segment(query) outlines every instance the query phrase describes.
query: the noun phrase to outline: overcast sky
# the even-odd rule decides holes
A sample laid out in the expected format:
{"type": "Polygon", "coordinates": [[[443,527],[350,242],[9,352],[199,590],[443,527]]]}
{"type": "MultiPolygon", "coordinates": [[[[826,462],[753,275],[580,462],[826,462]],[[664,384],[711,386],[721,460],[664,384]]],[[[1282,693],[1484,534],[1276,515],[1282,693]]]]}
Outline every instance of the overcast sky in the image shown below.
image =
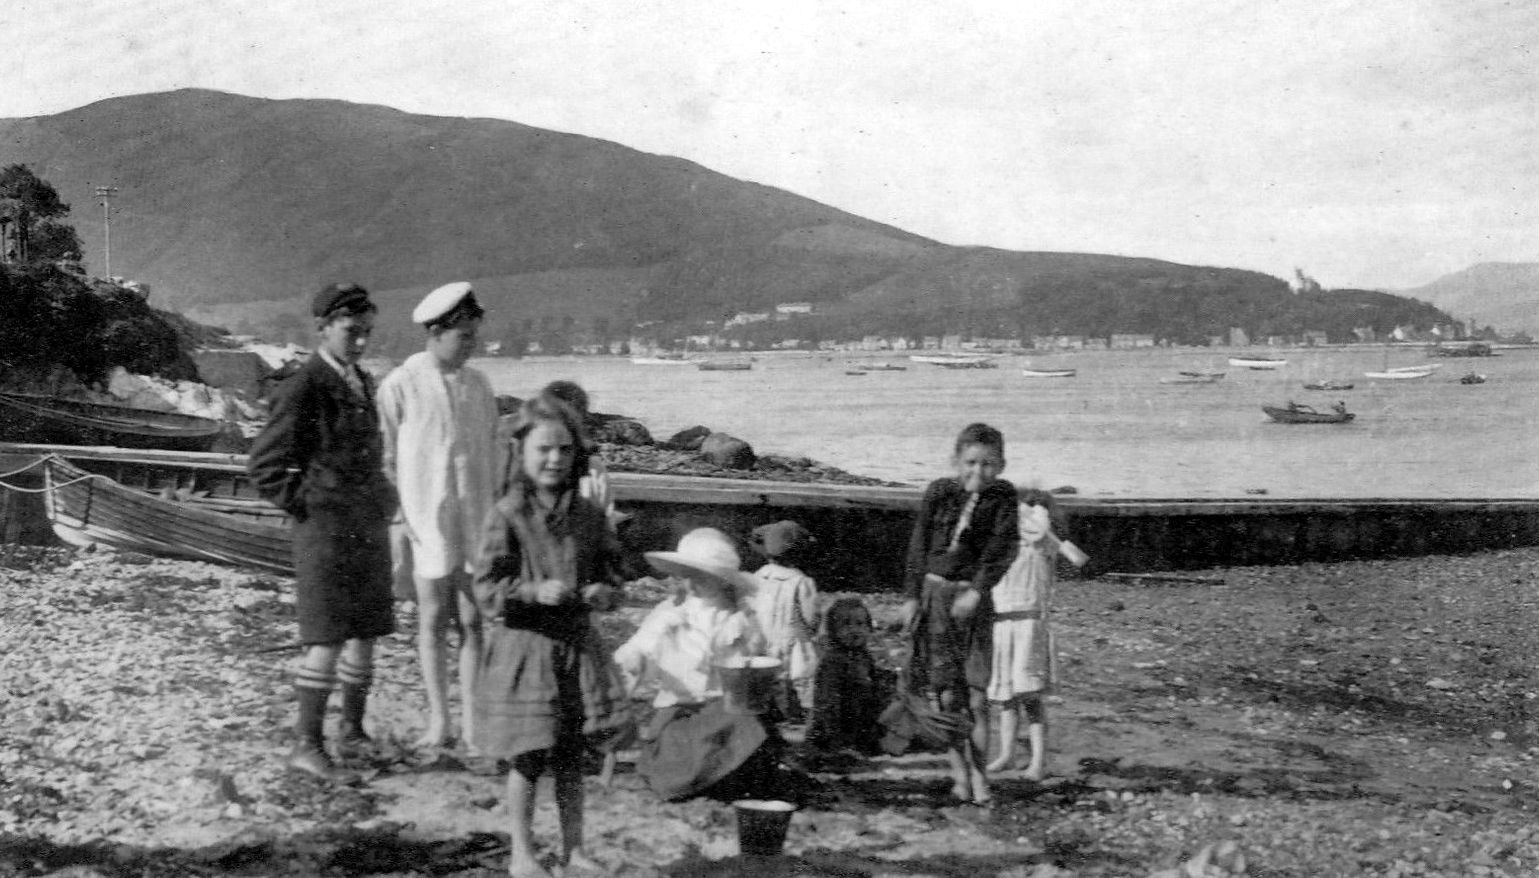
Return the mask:
{"type": "Polygon", "coordinates": [[[1482,261],[1539,261],[1539,5],[1527,0],[1155,0],[1001,0],[997,2],[730,2],[726,0],[69,0],[6,0],[0,7],[0,117],[47,115],[115,96],[196,86],[270,98],[335,98],[436,115],[492,117],[608,139],[645,151],[684,157],[731,176],[777,186],[869,218],[954,244],[1122,254],[1255,269],[1290,278],[1296,265],[1329,287],[1403,288],[1482,261]]]}

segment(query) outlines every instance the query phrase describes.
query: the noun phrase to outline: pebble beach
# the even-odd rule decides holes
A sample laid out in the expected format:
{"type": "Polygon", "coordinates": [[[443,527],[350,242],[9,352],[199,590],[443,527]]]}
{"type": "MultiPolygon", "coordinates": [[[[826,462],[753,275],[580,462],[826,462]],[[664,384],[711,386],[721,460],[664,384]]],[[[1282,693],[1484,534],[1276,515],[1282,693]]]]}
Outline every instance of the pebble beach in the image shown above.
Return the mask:
{"type": "MultiPolygon", "coordinates": [[[[1128,876],[1530,875],[1539,869],[1539,680],[1531,661],[1539,619],[1539,548],[1473,555],[1204,571],[1202,581],[1154,586],[1068,579],[1060,583],[1054,620],[1062,668],[1060,690],[1052,699],[1050,776],[1038,785],[1007,771],[995,778],[997,805],[987,809],[948,802],[943,759],[925,754],[874,758],[839,774],[814,773],[815,794],[793,818],[782,857],[741,857],[730,808],[713,802],[658,803],[622,762],[610,787],[588,779],[587,831],[593,857],[613,875],[1128,876]]],[[[288,669],[295,657],[290,581],[222,566],[125,554],[11,546],[0,552],[0,681],[8,711],[0,730],[0,875],[505,875],[506,844],[502,781],[469,773],[452,752],[410,750],[420,715],[410,604],[400,605],[399,633],[381,643],[371,731],[389,745],[359,787],[328,788],[282,769],[292,712],[288,669]]],[[[660,593],[643,580],[604,629],[621,637],[660,593]]],[[[536,821],[537,838],[555,841],[554,808],[545,794],[536,821]]],[[[895,617],[890,595],[864,595],[882,627],[895,617]]],[[[901,647],[885,632],[874,646],[883,662],[901,647]]]]}

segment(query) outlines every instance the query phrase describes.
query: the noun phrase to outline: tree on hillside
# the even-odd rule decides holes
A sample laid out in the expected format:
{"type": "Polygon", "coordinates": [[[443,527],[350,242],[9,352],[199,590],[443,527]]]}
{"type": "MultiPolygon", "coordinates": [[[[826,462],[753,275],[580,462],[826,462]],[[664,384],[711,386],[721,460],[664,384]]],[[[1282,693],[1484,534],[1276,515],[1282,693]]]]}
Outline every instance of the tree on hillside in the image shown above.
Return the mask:
{"type": "Polygon", "coordinates": [[[58,220],[70,211],[69,205],[62,202],[53,186],[36,175],[25,164],[13,164],[0,170],[0,260],[9,265],[79,258],[82,247],[73,226],[58,220]]]}

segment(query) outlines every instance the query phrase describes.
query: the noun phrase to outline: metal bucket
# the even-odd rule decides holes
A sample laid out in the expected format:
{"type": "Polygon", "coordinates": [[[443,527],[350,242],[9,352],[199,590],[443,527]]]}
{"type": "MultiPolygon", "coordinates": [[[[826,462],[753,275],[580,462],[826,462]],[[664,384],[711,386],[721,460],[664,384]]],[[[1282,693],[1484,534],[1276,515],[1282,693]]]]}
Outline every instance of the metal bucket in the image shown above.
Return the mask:
{"type": "Polygon", "coordinates": [[[791,816],[798,807],[793,803],[781,800],[763,800],[745,799],[735,801],[733,805],[737,815],[737,825],[740,854],[754,856],[775,856],[782,852],[791,816]]]}
{"type": "Polygon", "coordinates": [[[717,664],[716,669],[720,675],[724,696],[724,710],[729,713],[751,715],[767,713],[775,703],[775,696],[781,665],[779,659],[757,656],[717,664]]]}

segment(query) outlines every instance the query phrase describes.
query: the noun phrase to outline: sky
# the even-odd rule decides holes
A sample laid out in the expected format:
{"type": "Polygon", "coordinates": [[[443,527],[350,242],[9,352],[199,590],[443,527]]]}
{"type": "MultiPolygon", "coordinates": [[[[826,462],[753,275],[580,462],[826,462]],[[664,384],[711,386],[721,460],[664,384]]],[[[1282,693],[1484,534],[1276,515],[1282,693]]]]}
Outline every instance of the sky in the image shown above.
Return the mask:
{"type": "Polygon", "coordinates": [[[0,118],[49,115],[115,96],[197,87],[267,98],[326,98],[385,105],[414,113],[495,118],[611,140],[646,152],[683,157],[728,175],[776,187],[949,244],[1117,254],[1252,269],[1291,279],[1297,267],[1329,288],[1407,289],[1483,261],[1539,261],[1539,7],[1530,0],[1055,0],[839,2],[696,0],[75,0],[7,0],[0,8],[0,118]]]}

